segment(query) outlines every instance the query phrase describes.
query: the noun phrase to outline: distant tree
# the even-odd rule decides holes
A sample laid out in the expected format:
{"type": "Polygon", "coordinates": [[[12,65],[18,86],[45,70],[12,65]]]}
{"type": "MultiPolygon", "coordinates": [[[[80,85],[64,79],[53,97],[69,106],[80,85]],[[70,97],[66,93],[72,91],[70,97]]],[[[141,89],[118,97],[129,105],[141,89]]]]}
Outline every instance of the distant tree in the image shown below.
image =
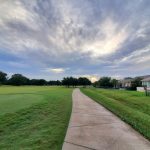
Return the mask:
{"type": "Polygon", "coordinates": [[[131,88],[129,89],[134,90],[136,90],[137,87],[141,87],[142,85],[142,80],[141,82],[142,78],[138,77],[136,78],[132,81],[131,82],[131,88]]]}
{"type": "Polygon", "coordinates": [[[57,80],[56,83],[57,87],[58,86],[62,85],[61,81],[57,80]]]}
{"type": "Polygon", "coordinates": [[[78,84],[78,79],[76,78],[72,78],[72,86],[76,87],[78,84]]]}
{"type": "Polygon", "coordinates": [[[125,77],[124,79],[126,80],[127,79],[134,79],[131,77],[125,77]]]}
{"type": "Polygon", "coordinates": [[[5,83],[7,80],[7,74],[1,71],[0,72],[0,84],[5,84],[5,83]]]}
{"type": "Polygon", "coordinates": [[[30,79],[30,84],[33,85],[46,85],[47,83],[47,81],[43,79],[32,79],[31,81],[30,79]]]}
{"type": "Polygon", "coordinates": [[[60,86],[62,84],[61,81],[57,80],[58,81],[50,81],[46,83],[49,85],[54,86],[55,85],[60,86]]]}
{"type": "MultiPolygon", "coordinates": [[[[38,86],[47,85],[55,85],[59,86],[57,85],[62,85],[62,82],[58,80],[54,81],[47,81],[43,79],[31,79],[31,80],[21,74],[16,74],[12,75],[10,79],[8,81],[7,76],[7,74],[1,71],[0,72],[0,85],[2,84],[15,85],[19,85],[17,86],[22,85],[40,85],[38,86]]],[[[75,78],[74,81],[72,77],[69,81],[71,83],[75,85],[76,85],[75,78]]]]}
{"type": "Polygon", "coordinates": [[[38,82],[39,84],[37,85],[46,85],[47,83],[47,81],[43,79],[39,79],[38,82]]]}
{"type": "Polygon", "coordinates": [[[112,79],[111,82],[114,88],[117,88],[118,84],[118,80],[114,79],[112,79]]]}
{"type": "Polygon", "coordinates": [[[38,80],[36,79],[31,79],[30,81],[30,85],[38,85],[38,80]]]}
{"type": "Polygon", "coordinates": [[[97,82],[99,82],[99,86],[102,87],[108,88],[109,87],[113,87],[113,85],[111,81],[111,78],[109,77],[104,77],[100,78],[101,79],[97,82]]]}
{"type": "MultiPolygon", "coordinates": [[[[65,77],[67,78],[63,78],[62,83],[62,85],[64,85],[68,87],[72,86],[75,87],[78,85],[81,85],[81,81],[79,84],[80,79],[79,79],[72,77],[65,77]]],[[[86,83],[83,84],[86,85],[87,81],[86,83]]]]}
{"type": "Polygon", "coordinates": [[[65,77],[64,79],[63,77],[62,84],[63,85],[69,87],[71,85],[69,79],[69,77],[65,77]]]}
{"type": "Polygon", "coordinates": [[[64,85],[68,87],[73,86],[77,85],[76,84],[76,82],[75,78],[71,77],[65,77],[67,78],[63,78],[62,83],[64,85]]]}
{"type": "Polygon", "coordinates": [[[94,87],[99,87],[99,82],[97,81],[96,80],[93,84],[94,87]]]}
{"type": "Polygon", "coordinates": [[[88,86],[86,85],[91,85],[91,81],[88,79],[84,77],[80,77],[78,80],[78,84],[83,86],[84,87],[88,86]]]}
{"type": "Polygon", "coordinates": [[[26,77],[20,74],[14,74],[14,76],[13,74],[9,80],[9,84],[18,86],[21,85],[28,85],[30,80],[26,77]]]}
{"type": "Polygon", "coordinates": [[[55,81],[48,81],[47,84],[51,86],[55,85],[54,82],[55,81]]]}

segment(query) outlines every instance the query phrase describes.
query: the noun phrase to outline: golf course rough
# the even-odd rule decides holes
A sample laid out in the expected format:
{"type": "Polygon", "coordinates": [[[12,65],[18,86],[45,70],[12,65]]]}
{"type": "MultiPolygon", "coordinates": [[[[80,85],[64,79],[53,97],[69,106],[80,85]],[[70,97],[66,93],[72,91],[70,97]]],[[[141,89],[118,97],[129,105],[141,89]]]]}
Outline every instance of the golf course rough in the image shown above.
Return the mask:
{"type": "Polygon", "coordinates": [[[61,149],[68,125],[72,107],[72,88],[57,87],[23,86],[18,87],[8,86],[2,86],[0,89],[0,150],[7,149],[11,150],[18,149],[42,149],[46,150],[50,149],[55,150],[59,150],[61,149]]]}

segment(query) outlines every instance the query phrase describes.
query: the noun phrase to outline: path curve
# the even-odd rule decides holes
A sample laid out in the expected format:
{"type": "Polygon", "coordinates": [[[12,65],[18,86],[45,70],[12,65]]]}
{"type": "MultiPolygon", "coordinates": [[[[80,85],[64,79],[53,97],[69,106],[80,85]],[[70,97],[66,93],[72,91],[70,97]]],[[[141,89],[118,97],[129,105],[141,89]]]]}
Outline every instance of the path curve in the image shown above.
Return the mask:
{"type": "Polygon", "coordinates": [[[73,106],[72,113],[69,125],[63,146],[62,150],[150,150],[150,142],[137,132],[128,125],[122,121],[117,117],[109,111],[107,110],[102,106],[92,100],[88,97],[82,93],[81,93],[79,89],[75,89],[72,96],[73,98],[73,106]]]}

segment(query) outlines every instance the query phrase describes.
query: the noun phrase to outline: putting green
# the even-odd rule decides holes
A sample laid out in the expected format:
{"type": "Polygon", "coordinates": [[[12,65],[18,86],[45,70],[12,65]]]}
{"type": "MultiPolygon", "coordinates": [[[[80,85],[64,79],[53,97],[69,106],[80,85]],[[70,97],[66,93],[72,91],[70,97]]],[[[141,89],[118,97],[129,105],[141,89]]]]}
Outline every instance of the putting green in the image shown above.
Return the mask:
{"type": "Polygon", "coordinates": [[[10,113],[15,112],[21,109],[23,109],[29,107],[34,104],[37,103],[42,102],[43,99],[44,101],[44,97],[42,95],[28,94],[8,94],[10,95],[4,94],[6,95],[0,95],[0,115],[4,115],[6,113],[10,113]]]}

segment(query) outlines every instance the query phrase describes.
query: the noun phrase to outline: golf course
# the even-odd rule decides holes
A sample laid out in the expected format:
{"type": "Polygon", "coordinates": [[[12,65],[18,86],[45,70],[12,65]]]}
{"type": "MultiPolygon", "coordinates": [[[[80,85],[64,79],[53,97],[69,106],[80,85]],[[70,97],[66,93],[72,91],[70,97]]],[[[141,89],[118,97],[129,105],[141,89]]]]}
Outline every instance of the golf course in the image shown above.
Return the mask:
{"type": "MultiPolygon", "coordinates": [[[[11,150],[18,149],[42,149],[46,150],[50,149],[55,150],[60,150],[62,147],[68,126],[72,110],[72,93],[75,88],[69,88],[62,86],[1,86],[0,89],[0,149],[7,149],[11,150]]],[[[108,89],[90,88],[81,88],[80,89],[82,93],[83,93],[89,97],[97,103],[100,104],[112,112],[139,132],[148,139],[150,139],[150,97],[146,97],[142,92],[119,90],[108,89]]],[[[86,106],[80,106],[85,108],[86,106]]]]}
{"type": "Polygon", "coordinates": [[[150,0],[65,0],[0,0],[0,150],[150,150],[150,0]]]}
{"type": "Polygon", "coordinates": [[[7,149],[11,150],[22,149],[42,149],[46,150],[48,149],[55,150],[59,150],[61,149],[66,132],[71,112],[72,104],[71,98],[72,92],[72,88],[57,87],[35,86],[22,86],[18,87],[12,86],[1,86],[0,89],[0,150],[7,149]]]}

